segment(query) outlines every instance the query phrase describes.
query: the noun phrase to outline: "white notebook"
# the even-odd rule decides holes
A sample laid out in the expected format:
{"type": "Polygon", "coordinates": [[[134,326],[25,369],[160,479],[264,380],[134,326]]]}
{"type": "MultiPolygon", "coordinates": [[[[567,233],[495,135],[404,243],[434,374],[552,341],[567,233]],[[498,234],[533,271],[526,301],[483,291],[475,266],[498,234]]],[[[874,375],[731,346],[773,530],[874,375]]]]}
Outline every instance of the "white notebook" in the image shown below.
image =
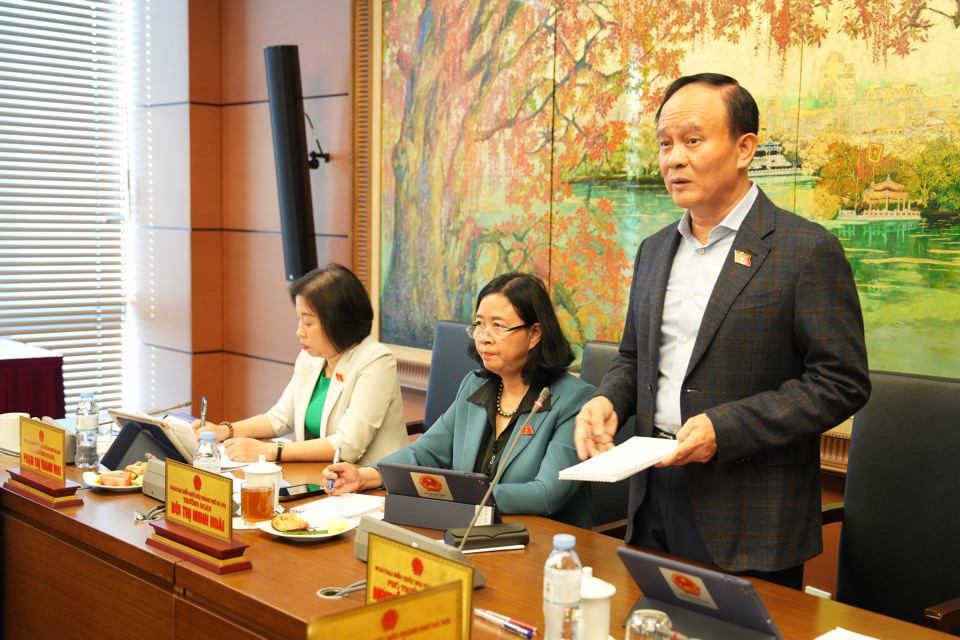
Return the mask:
{"type": "Polygon", "coordinates": [[[635,436],[612,449],[559,472],[560,480],[572,480],[606,482],[616,482],[654,465],[674,451],[679,443],[671,439],[635,436]]]}

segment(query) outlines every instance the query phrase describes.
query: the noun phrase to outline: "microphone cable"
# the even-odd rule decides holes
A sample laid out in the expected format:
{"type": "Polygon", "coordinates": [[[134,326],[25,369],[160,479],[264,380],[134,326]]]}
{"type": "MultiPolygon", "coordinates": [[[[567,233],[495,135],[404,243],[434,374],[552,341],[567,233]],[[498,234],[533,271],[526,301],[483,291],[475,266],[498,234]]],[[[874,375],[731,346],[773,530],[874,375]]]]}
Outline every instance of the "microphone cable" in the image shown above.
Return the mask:
{"type": "Polygon", "coordinates": [[[336,599],[346,597],[354,592],[364,590],[366,586],[366,580],[361,580],[342,588],[336,587],[325,587],[317,590],[316,595],[321,598],[326,599],[336,599]]]}

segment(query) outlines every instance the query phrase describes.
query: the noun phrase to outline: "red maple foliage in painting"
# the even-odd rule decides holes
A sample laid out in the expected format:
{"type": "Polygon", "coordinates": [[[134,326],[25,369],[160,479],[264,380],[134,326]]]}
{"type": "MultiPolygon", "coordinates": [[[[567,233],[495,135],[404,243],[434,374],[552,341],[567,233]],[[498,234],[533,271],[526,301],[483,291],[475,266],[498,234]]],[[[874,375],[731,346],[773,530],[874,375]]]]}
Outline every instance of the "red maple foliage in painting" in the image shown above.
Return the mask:
{"type": "Polygon", "coordinates": [[[381,292],[381,327],[384,340],[415,346],[428,345],[436,318],[470,318],[476,291],[495,274],[514,269],[535,272],[547,278],[557,307],[572,339],[616,338],[620,330],[632,256],[615,242],[611,201],[586,196],[572,214],[559,215],[559,204],[571,200],[574,182],[622,172],[624,151],[643,119],[649,119],[668,83],[677,77],[688,48],[713,39],[737,43],[748,33],[782,60],[789,48],[818,44],[831,29],[868,42],[875,57],[906,54],[925,37],[927,4],[913,0],[706,0],[647,2],[628,0],[395,0],[384,3],[382,210],[383,275],[381,292]]]}

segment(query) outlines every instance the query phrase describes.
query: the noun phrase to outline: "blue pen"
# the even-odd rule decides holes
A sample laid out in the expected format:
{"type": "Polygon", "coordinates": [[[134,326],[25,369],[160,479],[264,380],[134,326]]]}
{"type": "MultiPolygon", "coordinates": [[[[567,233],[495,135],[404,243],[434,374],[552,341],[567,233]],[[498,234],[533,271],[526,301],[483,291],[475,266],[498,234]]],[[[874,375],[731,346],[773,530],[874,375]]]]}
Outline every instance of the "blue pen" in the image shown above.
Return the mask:
{"type": "Polygon", "coordinates": [[[201,402],[201,410],[200,423],[201,421],[200,428],[202,429],[205,425],[205,418],[207,407],[207,400],[205,396],[203,396],[201,402]]]}
{"type": "MultiPolygon", "coordinates": [[[[342,448],[338,447],[335,449],[335,453],[332,464],[336,464],[340,462],[341,450],[342,448]]],[[[334,484],[334,479],[329,479],[328,484],[327,490],[332,492],[334,484]]]]}

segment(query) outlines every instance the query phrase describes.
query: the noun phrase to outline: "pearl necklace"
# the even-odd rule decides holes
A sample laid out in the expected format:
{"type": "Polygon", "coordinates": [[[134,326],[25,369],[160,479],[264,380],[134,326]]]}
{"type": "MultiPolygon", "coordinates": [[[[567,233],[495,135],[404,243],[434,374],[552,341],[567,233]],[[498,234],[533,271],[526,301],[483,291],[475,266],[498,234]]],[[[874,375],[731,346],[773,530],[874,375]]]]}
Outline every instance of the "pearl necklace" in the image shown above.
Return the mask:
{"type": "Polygon", "coordinates": [[[519,402],[513,411],[505,412],[501,407],[501,400],[502,394],[504,387],[502,380],[498,392],[496,407],[497,412],[500,416],[505,417],[512,417],[516,413],[519,408],[520,403],[519,402]]]}

